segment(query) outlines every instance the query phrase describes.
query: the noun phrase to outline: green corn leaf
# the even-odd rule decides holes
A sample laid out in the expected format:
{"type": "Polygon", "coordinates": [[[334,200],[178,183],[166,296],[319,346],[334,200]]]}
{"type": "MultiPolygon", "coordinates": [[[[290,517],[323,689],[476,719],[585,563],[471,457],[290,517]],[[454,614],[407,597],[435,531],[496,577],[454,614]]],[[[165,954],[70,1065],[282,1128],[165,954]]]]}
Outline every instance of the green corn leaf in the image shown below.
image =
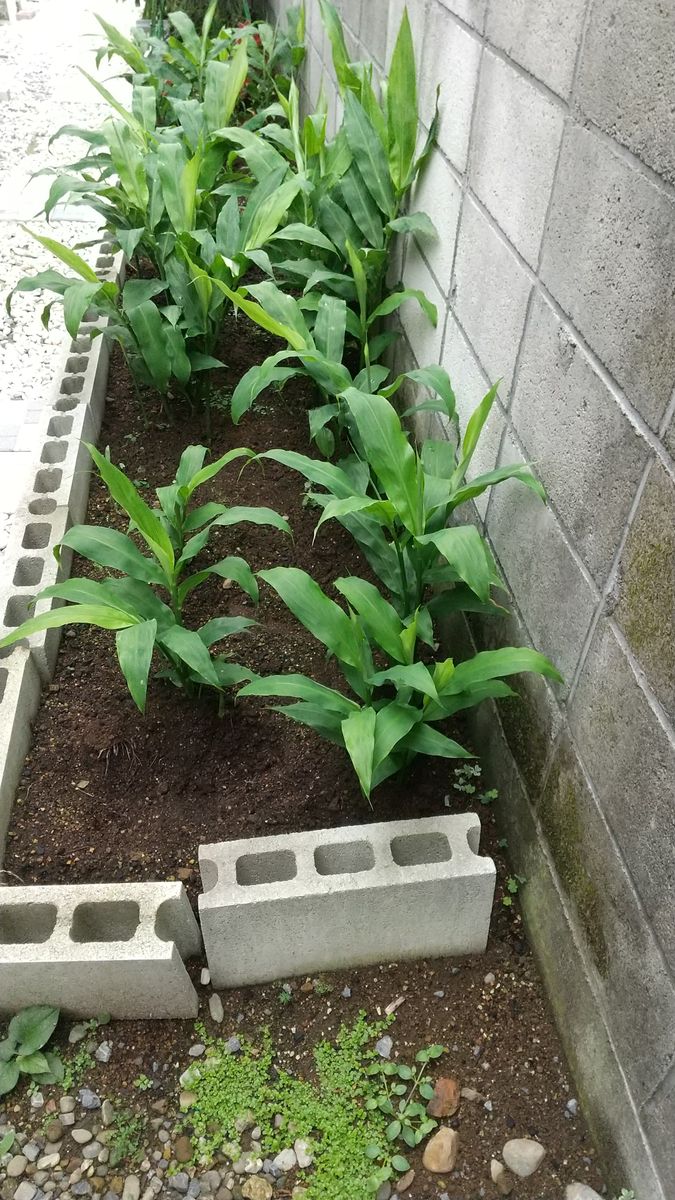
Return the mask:
{"type": "Polygon", "coordinates": [[[273,233],[269,240],[286,240],[316,247],[325,250],[329,253],[337,255],[338,251],[335,245],[318,228],[298,222],[294,222],[273,233]]]}
{"type": "Polygon", "coordinates": [[[375,747],[375,732],[377,715],[374,709],[366,706],[352,713],[342,721],[341,727],[345,746],[351,760],[364,795],[369,798],[372,786],[373,762],[375,747]]]}
{"type": "Polygon", "coordinates": [[[247,42],[244,38],[236,48],[231,58],[226,62],[215,60],[208,63],[205,70],[204,111],[208,129],[212,132],[227,126],[230,120],[248,72],[247,42]]]}
{"type": "Polygon", "coordinates": [[[412,752],[436,757],[469,759],[476,756],[467,751],[456,742],[429,725],[420,723],[412,729],[400,744],[400,748],[412,752]]]}
{"type": "Polygon", "coordinates": [[[145,234],[145,230],[141,228],[124,230],[118,229],[116,232],[116,238],[120,246],[128,260],[132,260],[136,253],[137,249],[145,234]]]}
{"type": "Polygon", "coordinates": [[[146,133],[139,121],[120,104],[109,90],[104,87],[100,82],[89,74],[83,68],[77,67],[80,72],[103,98],[119,115],[127,124],[138,139],[139,143],[144,145],[146,142],[146,133]]]}
{"type": "Polygon", "coordinates": [[[87,282],[101,286],[101,281],[93,270],[74,250],[47,236],[35,233],[23,224],[22,229],[58,258],[62,262],[87,282]]]}
{"type": "Polygon", "coordinates": [[[201,57],[201,42],[196,30],[193,22],[185,12],[179,11],[172,11],[168,15],[170,21],[178,33],[185,49],[195,62],[195,64],[199,62],[201,57]]]}
{"type": "Polygon", "coordinates": [[[214,687],[219,687],[219,682],[215,667],[208,650],[198,633],[175,625],[160,635],[158,641],[163,648],[189,666],[204,683],[214,687]]]}
{"type": "Polygon", "coordinates": [[[101,290],[101,282],[93,283],[83,281],[72,283],[65,292],[63,302],[64,325],[72,338],[76,338],[84,315],[101,290]]]}
{"type": "Polygon", "coordinates": [[[116,647],[119,664],[126,681],[130,693],[141,713],[145,713],[148,679],[157,633],[157,622],[153,619],[148,620],[118,631],[116,635],[116,647]]]}
{"type": "Polygon", "coordinates": [[[412,706],[395,702],[390,702],[378,710],[375,733],[375,746],[373,758],[374,768],[380,767],[399,744],[422,719],[423,715],[421,710],[412,706]]]}
{"type": "Polygon", "coordinates": [[[392,683],[398,688],[410,688],[427,696],[437,702],[439,698],[433,678],[426,665],[419,661],[411,664],[396,666],[377,673],[371,677],[371,682],[376,686],[382,686],[388,682],[392,683]]]}
{"type": "Polygon", "coordinates": [[[370,395],[348,388],[343,395],[356,424],[367,460],[380,481],[388,500],[392,502],[402,523],[414,535],[420,534],[424,526],[423,478],[416,455],[403,431],[396,411],[384,397],[370,395]]]}
{"type": "Polygon", "coordinates": [[[170,539],[156,515],[142,499],[129,479],[91,444],[85,443],[112,498],[125,512],[133,522],[151,550],[158,560],[168,578],[172,576],[175,559],[170,539]]]}
{"type": "Polygon", "coordinates": [[[380,210],[388,220],[394,218],[396,206],[389,165],[380,139],[364,109],[353,93],[349,91],[344,99],[344,126],[349,146],[370,194],[380,210]]]}
{"type": "Polygon", "coordinates": [[[166,289],[166,284],[165,280],[149,279],[129,279],[124,284],[121,295],[123,312],[127,315],[140,304],[144,303],[166,289]]]}
{"type": "MultiPolygon", "coordinates": [[[[328,501],[324,506],[323,512],[315,530],[315,535],[324,523],[332,519],[340,520],[353,514],[360,512],[367,516],[375,519],[382,525],[389,527],[394,524],[397,514],[394,504],[388,501],[379,501],[367,496],[354,495],[347,498],[328,501]]],[[[310,497],[318,503],[322,503],[322,497],[312,493],[310,497]]]]}
{"type": "Polygon", "coordinates": [[[204,624],[197,632],[206,647],[210,647],[217,642],[245,631],[257,622],[246,617],[217,617],[204,624]]]}
{"type": "Polygon", "coordinates": [[[155,561],[145,558],[137,547],[128,536],[115,529],[100,526],[77,525],[67,531],[61,543],[62,546],[68,546],[84,557],[101,566],[109,567],[148,583],[165,583],[166,579],[155,561]]]}
{"type": "Polygon", "coordinates": [[[249,287],[249,292],[261,305],[267,313],[282,325],[291,328],[302,341],[301,349],[314,350],[314,344],[298,301],[292,296],[284,292],[271,282],[266,281],[249,287]]]}
{"type": "MultiPolygon", "coordinates": [[[[237,448],[227,452],[216,460],[198,469],[186,482],[186,499],[190,497],[197,488],[214,477],[230,463],[242,457],[253,458],[253,451],[245,448],[237,448]]],[[[193,449],[206,449],[201,446],[193,449]]]]}
{"type": "Polygon", "coordinates": [[[430,301],[421,290],[407,288],[392,293],[370,314],[368,324],[372,324],[377,320],[394,312],[405,302],[412,299],[416,300],[433,325],[437,325],[438,315],[436,306],[430,301]]]}
{"type": "Polygon", "coordinates": [[[354,280],[359,308],[361,327],[364,331],[367,325],[368,289],[366,274],[362,261],[349,239],[346,240],[345,249],[354,280]]]}
{"type": "Polygon", "coordinates": [[[476,594],[485,603],[489,602],[492,574],[485,550],[485,545],[481,536],[474,525],[448,527],[420,536],[417,540],[424,545],[433,544],[457,574],[476,594]]]}
{"type": "Polygon", "coordinates": [[[354,245],[359,244],[361,232],[349,213],[329,196],[321,196],[318,207],[318,220],[321,227],[331,240],[340,250],[343,256],[346,254],[345,247],[346,241],[350,240],[354,245]]]}
{"type": "Polygon", "coordinates": [[[288,165],[284,157],[270,144],[257,133],[240,127],[226,127],[212,132],[212,138],[227,141],[240,148],[241,154],[246,161],[252,173],[257,180],[263,180],[272,172],[280,170],[285,174],[288,169],[288,165]]]}
{"type": "Polygon", "coordinates": [[[342,577],[335,580],[334,586],[347,600],[350,605],[359,616],[370,638],[374,641],[396,662],[403,662],[404,658],[400,637],[403,625],[393,606],[385,599],[373,584],[358,577],[342,577]]]}
{"type": "Polygon", "coordinates": [[[423,212],[417,212],[399,217],[389,222],[387,227],[391,232],[408,233],[433,239],[438,239],[438,233],[433,223],[427,214],[423,212]]]}
{"type": "Polygon", "coordinates": [[[270,357],[261,365],[250,368],[239,381],[232,396],[230,408],[231,416],[234,424],[238,424],[242,417],[249,409],[257,397],[264,390],[275,383],[280,383],[300,373],[302,367],[281,367],[276,364],[291,357],[296,358],[295,354],[283,351],[278,354],[270,357]]]}
{"type": "Polygon", "coordinates": [[[279,567],[261,571],[260,575],[278,594],[297,619],[342,662],[358,670],[362,667],[363,648],[362,637],[343,610],[327,596],[310,576],[300,569],[291,567],[279,567]]]}
{"type": "MultiPolygon", "coordinates": [[[[15,1133],[11,1128],[8,1133],[0,1140],[0,1158],[1,1158],[12,1149],[15,1141],[15,1133]]],[[[4,1065],[5,1060],[0,1060],[0,1064],[4,1065]]],[[[1,1086],[0,1087],[0,1094],[3,1094],[1,1086]]]]}
{"type": "Polygon", "coordinates": [[[157,121],[157,96],[153,86],[136,84],[132,90],[132,113],[147,132],[155,132],[157,121]]]}
{"type": "MultiPolygon", "coordinates": [[[[442,411],[451,422],[456,420],[456,399],[449,376],[445,369],[437,365],[431,365],[425,368],[415,369],[405,373],[396,380],[394,386],[398,387],[401,381],[406,377],[435,392],[441,402],[438,408],[433,407],[433,411],[442,411]]],[[[424,409],[426,405],[414,406],[403,414],[404,417],[424,409]]],[[[387,394],[391,395],[391,389],[387,389],[387,394]]]]}
{"type": "Polygon", "coordinates": [[[229,556],[210,566],[186,578],[178,589],[178,600],[181,607],[189,593],[211,575],[215,575],[225,579],[234,580],[257,604],[259,596],[258,584],[249,566],[243,558],[236,556],[229,556]]]}
{"type": "Polygon", "coordinates": [[[104,122],[103,128],[110,148],[112,160],[122,188],[132,204],[137,208],[143,210],[148,206],[149,194],[145,167],[142,154],[128,124],[110,119],[104,122]]]}
{"type": "Polygon", "coordinates": [[[295,698],[315,704],[324,709],[344,716],[359,710],[359,705],[333,689],[326,687],[303,675],[291,673],[284,675],[276,675],[259,678],[242,688],[240,695],[270,696],[281,698],[295,698]]]}
{"type": "Polygon", "coordinates": [[[388,73],[387,100],[387,113],[389,148],[389,164],[394,185],[400,195],[405,190],[414,158],[417,138],[418,118],[415,55],[407,9],[405,7],[388,73]]]}
{"type": "Polygon", "coordinates": [[[482,493],[490,487],[505,480],[512,478],[516,479],[535,492],[542,501],[546,502],[546,492],[542,484],[524,464],[520,463],[497,468],[488,473],[475,477],[467,484],[455,491],[451,498],[451,505],[452,509],[482,493]]]}
{"type": "Polygon", "coordinates": [[[479,441],[480,435],[494,403],[499,385],[499,381],[491,387],[471,416],[467,424],[462,444],[462,456],[453,479],[453,490],[462,482],[479,441]]]}
{"type": "Polygon", "coordinates": [[[134,73],[145,74],[147,70],[147,65],[138,47],[134,42],[127,38],[114,26],[97,14],[93,14],[104,31],[108,41],[116,53],[121,56],[134,73]]]}
{"type": "Polygon", "coordinates": [[[346,329],[346,302],[341,298],[324,294],[320,298],[313,333],[314,341],[319,352],[327,359],[340,363],[342,362],[346,329]]]}
{"type": "Polygon", "coordinates": [[[241,523],[249,523],[276,528],[291,536],[291,529],[287,520],[274,510],[264,506],[233,506],[226,509],[224,513],[212,522],[212,526],[229,526],[241,523]]]}
{"type": "Polygon", "coordinates": [[[199,173],[201,165],[201,153],[197,152],[191,159],[187,158],[183,145],[175,142],[161,144],[157,152],[157,170],[162,190],[162,196],[169,218],[174,229],[178,234],[194,230],[197,205],[197,194],[199,173]]]}
{"type": "Polygon", "coordinates": [[[128,313],[128,320],[136,339],[140,353],[154,385],[160,393],[166,392],[171,374],[171,366],[165,334],[165,324],[159,311],[152,301],[148,300],[139,304],[128,313]]]}
{"type": "MultiPolygon", "coordinates": [[[[246,299],[241,291],[232,291],[228,286],[218,279],[213,279],[214,285],[224,292],[237,308],[241,309],[252,320],[261,327],[286,341],[296,351],[306,349],[307,344],[302,336],[293,328],[276,320],[266,312],[265,308],[255,302],[246,299]]],[[[245,410],[241,408],[241,396],[238,411],[240,417],[245,410]]]]}
{"type": "Polygon", "coordinates": [[[41,614],[24,622],[0,641],[0,649],[10,645],[17,641],[47,629],[61,627],[68,624],[90,624],[105,629],[121,629],[135,622],[132,618],[118,609],[104,606],[84,605],[67,605],[41,614]]]}
{"type": "Polygon", "coordinates": [[[346,88],[360,89],[360,78],[351,67],[349,63],[349,58],[339,15],[334,5],[328,0],[319,0],[322,22],[331,43],[333,62],[337,79],[343,96],[346,88]]]}
{"type": "Polygon", "coordinates": [[[340,468],[331,463],[310,458],[297,452],[280,449],[263,452],[259,457],[272,459],[298,472],[315,484],[323,487],[337,497],[347,498],[353,496],[354,488],[348,475],[340,468]]]}
{"type": "Polygon", "coordinates": [[[526,647],[506,647],[498,650],[480,652],[471,659],[457,665],[452,676],[440,693],[441,697],[453,695],[470,689],[473,685],[523,672],[532,672],[544,675],[558,682],[563,682],[563,678],[557,669],[543,654],[526,647]]]}
{"type": "Polygon", "coordinates": [[[351,215],[363,235],[372,247],[379,248],[383,246],[384,240],[384,229],[382,216],[368,189],[355,162],[342,177],[340,183],[340,191],[345,208],[351,215]]]}
{"type": "Polygon", "coordinates": [[[291,205],[301,189],[301,180],[297,177],[292,177],[280,185],[274,194],[270,196],[259,206],[247,232],[246,241],[244,247],[245,252],[260,248],[268,242],[278,229],[279,225],[286,215],[291,205]]]}

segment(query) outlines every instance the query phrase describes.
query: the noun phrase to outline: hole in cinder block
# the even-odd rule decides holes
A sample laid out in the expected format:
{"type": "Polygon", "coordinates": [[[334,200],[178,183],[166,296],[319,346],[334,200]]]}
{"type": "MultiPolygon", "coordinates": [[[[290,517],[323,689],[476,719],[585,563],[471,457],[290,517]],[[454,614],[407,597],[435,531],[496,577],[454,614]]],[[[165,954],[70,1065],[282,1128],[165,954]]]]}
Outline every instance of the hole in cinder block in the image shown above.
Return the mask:
{"type": "Polygon", "coordinates": [[[34,550],[43,549],[48,545],[51,533],[51,525],[47,523],[30,523],[25,528],[22,543],[23,548],[34,550]]]}
{"type": "Polygon", "coordinates": [[[57,508],[56,499],[45,497],[31,501],[28,506],[29,512],[34,515],[49,515],[57,508]]]}
{"type": "Polygon", "coordinates": [[[474,854],[479,854],[481,829],[479,823],[477,825],[470,827],[467,832],[467,839],[469,847],[474,854]]]}
{"type": "Polygon", "coordinates": [[[71,398],[63,396],[57,399],[53,407],[56,411],[63,412],[70,412],[78,406],[79,402],[76,398],[71,398]]]}
{"type": "Polygon", "coordinates": [[[0,668],[0,704],[4,697],[7,682],[9,675],[9,671],[5,668],[0,668]]]}
{"type": "Polygon", "coordinates": [[[79,904],[73,914],[70,936],[75,943],[128,941],[132,939],[140,923],[140,916],[138,903],[131,901],[93,901],[79,904]]]}
{"type": "Polygon", "coordinates": [[[370,843],[365,840],[360,840],[347,843],[335,843],[317,847],[314,852],[314,859],[317,872],[322,875],[328,875],[367,871],[372,869],[375,864],[374,852],[370,843]]]}
{"type": "Polygon", "coordinates": [[[99,314],[97,310],[93,308],[88,308],[85,312],[83,316],[82,321],[88,323],[94,323],[99,319],[99,314]]]}
{"type": "Polygon", "coordinates": [[[202,859],[200,862],[200,871],[202,883],[202,891],[205,893],[214,889],[218,882],[218,869],[216,864],[212,860],[202,859]]]}
{"type": "Polygon", "coordinates": [[[86,371],[88,363],[88,357],[85,355],[75,355],[67,359],[65,369],[67,373],[74,374],[80,374],[86,371]]]}
{"type": "Polygon", "coordinates": [[[18,560],[14,574],[13,580],[14,586],[28,587],[32,587],[36,586],[40,583],[44,569],[44,559],[40,557],[27,557],[18,560]]]}
{"type": "Polygon", "coordinates": [[[297,865],[295,855],[291,850],[279,850],[242,855],[236,862],[236,877],[239,884],[249,886],[289,880],[295,877],[297,873],[297,865]]]}
{"type": "Polygon", "coordinates": [[[49,464],[57,464],[63,462],[66,456],[68,447],[66,442],[60,441],[52,441],[44,444],[41,456],[41,462],[49,464]]]}
{"type": "Polygon", "coordinates": [[[4,616],[4,625],[8,628],[16,628],[33,615],[31,603],[32,598],[27,596],[13,596],[9,598],[6,606],[4,616]]]}
{"type": "Polygon", "coordinates": [[[70,396],[79,393],[83,390],[84,382],[84,378],[81,376],[73,376],[71,377],[65,377],[62,379],[60,389],[62,394],[70,396]]]}
{"type": "Polygon", "coordinates": [[[56,467],[40,469],[36,474],[33,489],[35,492],[42,493],[53,492],[60,486],[63,475],[62,469],[56,467]]]}
{"type": "Polygon", "coordinates": [[[60,438],[66,436],[71,433],[73,424],[73,417],[52,417],[49,423],[47,432],[50,437],[60,438]]]}
{"type": "Polygon", "coordinates": [[[113,265],[114,260],[111,255],[103,255],[97,259],[96,265],[96,269],[102,271],[110,269],[113,265]]]}
{"type": "Polygon", "coordinates": [[[451,860],[451,849],[447,838],[444,833],[434,832],[403,835],[393,838],[390,843],[392,856],[397,865],[404,866],[422,865],[447,861],[451,860]]]}
{"type": "Polygon", "coordinates": [[[160,904],[156,914],[154,930],[157,937],[164,941],[171,942],[175,941],[183,923],[181,917],[183,906],[179,898],[169,898],[160,904]]]}
{"type": "Polygon", "coordinates": [[[0,944],[7,945],[37,943],[44,943],[50,938],[56,925],[57,909],[54,904],[42,903],[24,903],[22,904],[8,904],[4,907],[0,905],[0,944]]]}
{"type": "Polygon", "coordinates": [[[72,353],[76,353],[79,354],[87,352],[91,349],[91,337],[85,334],[86,335],[79,335],[72,341],[70,349],[72,353]]]}

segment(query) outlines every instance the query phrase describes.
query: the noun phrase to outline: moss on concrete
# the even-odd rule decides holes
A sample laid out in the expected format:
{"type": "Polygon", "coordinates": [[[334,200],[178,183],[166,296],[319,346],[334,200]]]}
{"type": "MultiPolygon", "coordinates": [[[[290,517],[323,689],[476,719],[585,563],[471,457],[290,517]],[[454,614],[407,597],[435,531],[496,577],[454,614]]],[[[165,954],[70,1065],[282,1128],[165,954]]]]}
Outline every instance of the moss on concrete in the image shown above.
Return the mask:
{"type": "Polygon", "coordinates": [[[585,863],[587,842],[580,809],[579,788],[586,788],[569,750],[561,748],[552,766],[545,790],[540,800],[538,814],[562,884],[575,907],[596,966],[602,975],[606,975],[609,962],[609,954],[603,928],[602,900],[598,886],[590,874],[585,863]]]}

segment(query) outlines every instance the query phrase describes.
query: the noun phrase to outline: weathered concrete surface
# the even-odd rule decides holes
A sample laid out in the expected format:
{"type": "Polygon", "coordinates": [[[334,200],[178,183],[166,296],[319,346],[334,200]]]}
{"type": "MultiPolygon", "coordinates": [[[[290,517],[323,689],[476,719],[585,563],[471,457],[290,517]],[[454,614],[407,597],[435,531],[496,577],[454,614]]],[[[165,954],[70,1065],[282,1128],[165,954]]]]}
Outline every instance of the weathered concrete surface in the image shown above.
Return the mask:
{"type": "Polygon", "coordinates": [[[565,99],[570,93],[586,7],[586,0],[567,0],[563,5],[557,0],[501,0],[491,5],[487,21],[487,34],[490,43],[504,51],[509,58],[565,99]]]}
{"type": "Polygon", "coordinates": [[[483,952],[487,939],[495,877],[494,862],[477,854],[481,828],[477,815],[470,814],[363,825],[200,846],[199,857],[204,892],[199,898],[200,919],[212,982],[215,987],[248,985],[296,975],[406,958],[483,952]]]}

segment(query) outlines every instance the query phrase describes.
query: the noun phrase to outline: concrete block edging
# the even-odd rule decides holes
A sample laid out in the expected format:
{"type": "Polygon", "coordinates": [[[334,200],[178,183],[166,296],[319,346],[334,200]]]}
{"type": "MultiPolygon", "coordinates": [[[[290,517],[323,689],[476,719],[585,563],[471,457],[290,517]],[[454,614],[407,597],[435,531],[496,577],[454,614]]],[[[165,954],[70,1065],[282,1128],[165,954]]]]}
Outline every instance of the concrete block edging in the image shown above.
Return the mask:
{"type": "Polygon", "coordinates": [[[233,987],[266,982],[285,977],[386,961],[484,952],[487,941],[495,883],[495,866],[490,858],[479,856],[480,821],[471,813],[330,829],[199,846],[199,858],[204,892],[199,898],[200,920],[212,982],[215,987],[233,987]]]}

